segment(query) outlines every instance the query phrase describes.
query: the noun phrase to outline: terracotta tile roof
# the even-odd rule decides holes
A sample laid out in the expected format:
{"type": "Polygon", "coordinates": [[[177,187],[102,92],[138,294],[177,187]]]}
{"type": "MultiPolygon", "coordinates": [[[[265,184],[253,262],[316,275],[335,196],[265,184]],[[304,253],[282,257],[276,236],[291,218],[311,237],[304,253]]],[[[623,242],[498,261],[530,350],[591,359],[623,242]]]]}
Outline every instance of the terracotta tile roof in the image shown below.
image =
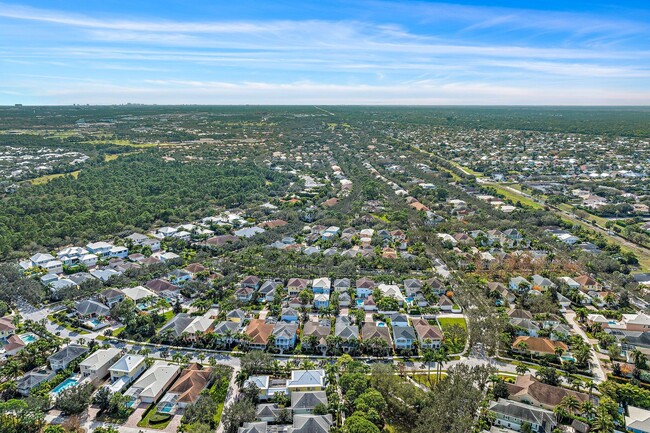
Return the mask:
{"type": "Polygon", "coordinates": [[[251,339],[251,343],[256,344],[267,344],[269,337],[272,333],[274,328],[274,324],[267,324],[264,320],[260,319],[252,319],[246,329],[246,333],[251,339]]]}
{"type": "Polygon", "coordinates": [[[213,369],[209,367],[201,368],[201,366],[195,363],[192,363],[184,370],[168,392],[179,395],[178,401],[185,403],[194,403],[198,398],[200,393],[208,384],[213,369]]]}
{"type": "Polygon", "coordinates": [[[422,318],[412,320],[413,325],[420,340],[423,341],[428,339],[431,340],[442,340],[443,337],[442,332],[439,328],[429,324],[427,320],[422,318]]]}
{"type": "Polygon", "coordinates": [[[550,407],[558,405],[565,396],[573,396],[581,403],[589,399],[588,394],[576,392],[562,387],[549,385],[542,383],[531,375],[517,376],[515,384],[507,384],[511,398],[516,399],[517,397],[522,398],[529,396],[541,404],[550,407]]]}
{"type": "Polygon", "coordinates": [[[527,345],[527,351],[537,352],[542,353],[551,354],[555,354],[555,347],[561,347],[564,351],[568,351],[568,347],[565,343],[558,341],[554,341],[544,338],[524,336],[520,336],[515,339],[512,345],[512,349],[518,350],[518,346],[521,342],[525,342],[527,345]]]}

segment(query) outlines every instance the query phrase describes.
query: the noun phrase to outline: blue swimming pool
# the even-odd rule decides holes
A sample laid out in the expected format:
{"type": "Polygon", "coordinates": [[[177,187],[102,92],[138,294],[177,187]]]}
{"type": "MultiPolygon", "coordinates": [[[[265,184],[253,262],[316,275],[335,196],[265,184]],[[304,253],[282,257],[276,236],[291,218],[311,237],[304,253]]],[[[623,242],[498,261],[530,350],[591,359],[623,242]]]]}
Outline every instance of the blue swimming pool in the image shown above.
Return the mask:
{"type": "Polygon", "coordinates": [[[77,385],[78,384],[78,380],[74,378],[67,378],[53,389],[52,392],[53,394],[57,395],[61,392],[66,389],[77,385]]]}
{"type": "Polygon", "coordinates": [[[19,335],[19,338],[26,344],[32,343],[36,341],[38,339],[37,338],[34,334],[28,333],[24,334],[19,335]]]}
{"type": "Polygon", "coordinates": [[[174,403],[170,402],[165,402],[159,405],[158,406],[157,411],[160,413],[164,414],[168,414],[172,412],[174,408],[174,403]]]}

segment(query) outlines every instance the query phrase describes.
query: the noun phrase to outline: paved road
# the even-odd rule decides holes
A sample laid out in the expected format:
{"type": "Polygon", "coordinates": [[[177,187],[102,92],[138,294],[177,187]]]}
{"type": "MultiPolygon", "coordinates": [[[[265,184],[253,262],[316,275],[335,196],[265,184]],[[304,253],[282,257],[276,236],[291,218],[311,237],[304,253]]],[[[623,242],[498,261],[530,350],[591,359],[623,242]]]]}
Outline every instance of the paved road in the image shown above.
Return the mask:
{"type": "Polygon", "coordinates": [[[564,313],[564,315],[568,322],[572,327],[575,333],[576,333],[582,337],[584,341],[588,343],[591,349],[591,357],[590,362],[592,366],[592,371],[594,374],[594,382],[600,382],[605,381],[607,377],[601,365],[598,357],[593,345],[597,343],[597,341],[589,338],[586,334],[577,323],[575,319],[576,315],[574,311],[569,310],[564,313]]]}

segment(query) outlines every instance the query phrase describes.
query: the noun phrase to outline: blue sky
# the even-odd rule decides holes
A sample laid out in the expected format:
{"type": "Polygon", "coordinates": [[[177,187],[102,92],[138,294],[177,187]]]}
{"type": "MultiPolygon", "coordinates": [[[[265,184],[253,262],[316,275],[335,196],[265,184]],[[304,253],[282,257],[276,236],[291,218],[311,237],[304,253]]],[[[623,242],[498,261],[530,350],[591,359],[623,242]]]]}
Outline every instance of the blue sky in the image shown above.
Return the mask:
{"type": "Polygon", "coordinates": [[[450,3],[378,0],[358,1],[215,1],[199,0],[115,1],[61,1],[0,2],[0,104],[112,104],[116,103],[203,104],[387,104],[650,105],[650,5],[645,1],[506,1],[494,2],[465,1],[450,3]]]}

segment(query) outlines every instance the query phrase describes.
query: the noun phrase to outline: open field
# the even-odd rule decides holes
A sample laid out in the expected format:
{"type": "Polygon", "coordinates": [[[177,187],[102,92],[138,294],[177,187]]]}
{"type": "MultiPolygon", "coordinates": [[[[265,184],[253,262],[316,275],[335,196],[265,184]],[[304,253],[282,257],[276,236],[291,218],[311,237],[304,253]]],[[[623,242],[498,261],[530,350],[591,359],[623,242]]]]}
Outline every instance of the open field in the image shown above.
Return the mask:
{"type": "Polygon", "coordinates": [[[47,175],[36,178],[29,180],[33,185],[40,185],[48,183],[50,180],[68,175],[70,175],[75,178],[77,178],[81,170],[77,170],[72,172],[47,175]]]}
{"type": "Polygon", "coordinates": [[[464,329],[467,329],[467,325],[465,319],[461,317],[459,318],[439,318],[437,319],[439,324],[443,331],[447,328],[451,327],[453,325],[457,325],[464,329]]]}

